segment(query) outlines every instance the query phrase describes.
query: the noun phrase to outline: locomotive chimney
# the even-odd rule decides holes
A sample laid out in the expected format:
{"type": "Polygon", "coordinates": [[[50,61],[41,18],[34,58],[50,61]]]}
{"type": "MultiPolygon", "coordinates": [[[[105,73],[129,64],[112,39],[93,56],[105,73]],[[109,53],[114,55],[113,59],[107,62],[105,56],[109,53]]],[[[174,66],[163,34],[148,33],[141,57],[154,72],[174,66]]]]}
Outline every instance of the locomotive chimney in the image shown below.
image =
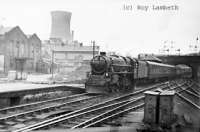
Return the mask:
{"type": "Polygon", "coordinates": [[[61,11],[53,11],[52,13],[51,11],[52,21],[51,27],[51,31],[50,40],[51,38],[55,39],[59,39],[63,41],[63,42],[67,42],[71,41],[72,36],[71,38],[70,26],[70,22],[72,13],[71,12],[61,11]]]}

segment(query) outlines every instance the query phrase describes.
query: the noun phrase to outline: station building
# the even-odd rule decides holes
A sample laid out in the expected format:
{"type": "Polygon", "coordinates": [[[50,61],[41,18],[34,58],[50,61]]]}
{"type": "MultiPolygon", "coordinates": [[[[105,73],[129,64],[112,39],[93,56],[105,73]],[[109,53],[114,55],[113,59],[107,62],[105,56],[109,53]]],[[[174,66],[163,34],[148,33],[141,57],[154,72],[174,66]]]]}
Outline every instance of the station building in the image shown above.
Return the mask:
{"type": "Polygon", "coordinates": [[[35,72],[37,68],[37,64],[41,58],[41,41],[37,35],[36,34],[30,35],[27,36],[21,29],[19,26],[11,27],[6,27],[0,26],[0,54],[3,56],[4,60],[0,60],[4,63],[3,71],[6,75],[7,74],[9,70],[13,70],[31,72],[35,72]]]}

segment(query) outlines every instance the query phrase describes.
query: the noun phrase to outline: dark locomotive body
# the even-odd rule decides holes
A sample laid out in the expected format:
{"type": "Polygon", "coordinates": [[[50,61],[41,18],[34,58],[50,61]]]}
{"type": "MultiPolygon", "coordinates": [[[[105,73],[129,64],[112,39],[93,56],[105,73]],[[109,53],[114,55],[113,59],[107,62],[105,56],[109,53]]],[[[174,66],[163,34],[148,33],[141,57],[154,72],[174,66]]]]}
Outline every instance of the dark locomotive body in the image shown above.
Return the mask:
{"type": "Polygon", "coordinates": [[[94,57],[91,61],[91,71],[85,84],[86,90],[89,93],[108,93],[112,92],[123,91],[132,89],[133,91],[135,83],[141,82],[156,81],[161,80],[172,79],[178,77],[191,77],[191,72],[192,74],[191,68],[185,65],[179,65],[177,66],[160,63],[148,61],[142,61],[134,58],[118,56],[116,55],[106,56],[105,52],[100,54],[94,57]]]}
{"type": "Polygon", "coordinates": [[[130,58],[126,57],[118,56],[114,55],[110,56],[107,56],[103,54],[104,55],[99,55],[94,57],[91,61],[91,72],[89,76],[88,74],[88,79],[85,84],[87,92],[92,93],[107,93],[116,91],[124,89],[130,89],[133,85],[133,81],[134,73],[133,75],[134,69],[134,60],[130,58]]]}

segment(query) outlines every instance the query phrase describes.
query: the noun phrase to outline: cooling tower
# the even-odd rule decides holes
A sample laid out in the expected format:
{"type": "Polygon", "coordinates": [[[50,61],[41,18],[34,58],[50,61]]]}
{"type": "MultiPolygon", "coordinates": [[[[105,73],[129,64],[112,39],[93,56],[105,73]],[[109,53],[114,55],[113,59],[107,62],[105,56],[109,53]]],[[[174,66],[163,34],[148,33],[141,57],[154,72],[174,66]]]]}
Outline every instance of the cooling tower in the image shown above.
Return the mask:
{"type": "Polygon", "coordinates": [[[68,41],[72,40],[71,39],[70,24],[71,17],[72,13],[71,12],[61,11],[55,11],[51,12],[52,19],[51,32],[50,38],[56,39],[60,39],[65,42],[68,41]]]}

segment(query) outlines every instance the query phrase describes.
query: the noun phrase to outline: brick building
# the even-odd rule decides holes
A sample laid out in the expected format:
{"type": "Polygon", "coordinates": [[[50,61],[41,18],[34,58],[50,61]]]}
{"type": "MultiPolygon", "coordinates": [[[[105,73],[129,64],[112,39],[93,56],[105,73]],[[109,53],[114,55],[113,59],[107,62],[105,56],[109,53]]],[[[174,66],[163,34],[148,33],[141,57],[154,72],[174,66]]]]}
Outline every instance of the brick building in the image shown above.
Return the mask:
{"type": "Polygon", "coordinates": [[[36,34],[34,34],[29,37],[26,35],[24,33],[20,28],[19,26],[13,27],[6,27],[0,26],[0,54],[4,55],[4,72],[7,73],[8,73],[9,70],[26,71],[27,72],[31,71],[35,71],[36,67],[36,64],[38,56],[41,56],[41,48],[39,49],[37,48],[41,47],[41,42],[39,38],[38,38],[36,34]],[[31,53],[35,53],[35,55],[31,57],[31,53]],[[32,62],[33,62],[33,64],[29,63],[32,62]]]}
{"type": "Polygon", "coordinates": [[[29,63],[28,69],[29,67],[29,71],[36,72],[40,71],[39,62],[40,64],[42,59],[41,56],[41,51],[42,53],[41,49],[42,45],[41,46],[41,41],[37,35],[35,34],[31,35],[27,35],[28,39],[29,47],[29,58],[30,58],[28,62],[29,62],[28,65],[29,63]]]}

